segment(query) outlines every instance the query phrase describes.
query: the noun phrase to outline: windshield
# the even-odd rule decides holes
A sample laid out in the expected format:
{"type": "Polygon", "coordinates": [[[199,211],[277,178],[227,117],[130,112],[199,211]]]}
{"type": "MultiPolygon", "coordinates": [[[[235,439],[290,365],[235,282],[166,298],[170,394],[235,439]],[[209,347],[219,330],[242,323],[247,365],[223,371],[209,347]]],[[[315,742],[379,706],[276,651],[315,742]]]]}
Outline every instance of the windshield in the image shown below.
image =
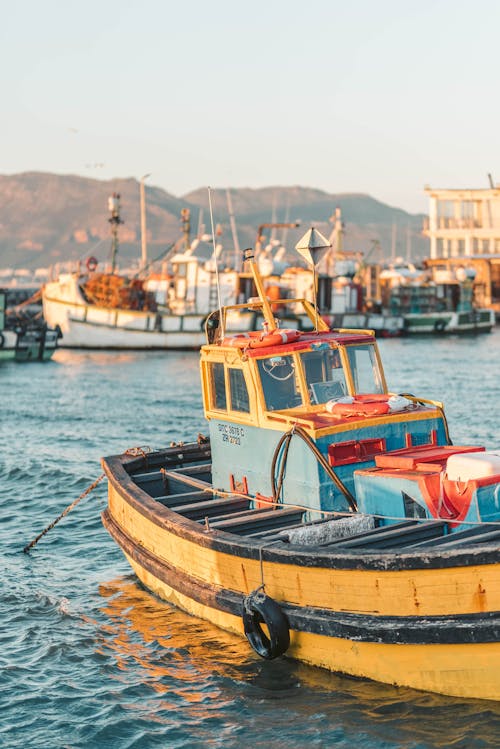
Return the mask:
{"type": "Polygon", "coordinates": [[[359,394],[372,394],[384,392],[381,375],[375,353],[374,347],[370,345],[357,345],[346,347],[352,376],[354,384],[355,392],[359,394]]]}
{"type": "Polygon", "coordinates": [[[302,399],[293,356],[274,356],[258,360],[258,366],[267,410],[281,410],[293,408],[302,405],[302,399]]]}
{"type": "Polygon", "coordinates": [[[300,354],[305,375],[311,404],[322,404],[332,399],[341,397],[347,394],[347,387],[345,374],[342,365],[339,350],[328,347],[300,354]]]}

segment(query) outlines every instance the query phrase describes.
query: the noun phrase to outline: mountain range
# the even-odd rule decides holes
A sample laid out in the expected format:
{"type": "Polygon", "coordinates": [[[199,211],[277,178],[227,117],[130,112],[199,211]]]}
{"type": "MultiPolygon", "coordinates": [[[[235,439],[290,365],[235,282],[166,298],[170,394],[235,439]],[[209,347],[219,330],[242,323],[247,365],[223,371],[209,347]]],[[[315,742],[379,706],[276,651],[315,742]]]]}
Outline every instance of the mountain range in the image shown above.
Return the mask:
{"type": "MultiPolygon", "coordinates": [[[[119,228],[119,257],[123,264],[129,264],[141,256],[140,206],[140,184],[133,178],[104,181],[72,175],[29,172],[0,176],[0,268],[40,268],[93,255],[101,261],[109,260],[111,243],[108,198],[113,192],[120,195],[122,224],[119,228]]],[[[333,194],[307,187],[230,188],[230,197],[238,241],[241,248],[255,245],[258,227],[269,222],[300,222],[300,228],[275,230],[275,238],[292,250],[299,238],[312,224],[328,238],[333,228],[332,218],[337,207],[341,210],[344,249],[371,255],[372,261],[401,256],[419,260],[428,255],[428,240],[422,236],[423,215],[410,213],[385,204],[366,194],[349,193],[333,194]]],[[[148,258],[159,257],[174,242],[182,236],[181,209],[190,208],[191,237],[212,232],[207,188],[199,188],[179,198],[158,187],[145,185],[148,258]]],[[[234,247],[226,189],[215,189],[211,192],[214,223],[217,227],[218,240],[229,254],[234,247]]],[[[264,243],[270,238],[270,228],[263,231],[264,243]]]]}

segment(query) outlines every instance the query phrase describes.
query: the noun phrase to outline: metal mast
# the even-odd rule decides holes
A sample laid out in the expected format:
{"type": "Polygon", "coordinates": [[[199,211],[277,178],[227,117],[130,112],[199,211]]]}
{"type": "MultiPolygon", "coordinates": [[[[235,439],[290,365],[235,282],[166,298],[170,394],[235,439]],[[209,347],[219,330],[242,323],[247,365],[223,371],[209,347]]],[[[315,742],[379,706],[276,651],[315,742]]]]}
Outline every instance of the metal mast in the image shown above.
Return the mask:
{"type": "Polygon", "coordinates": [[[114,273],[116,266],[116,258],[119,244],[118,235],[118,229],[119,225],[124,223],[120,216],[120,194],[115,192],[108,199],[108,208],[111,214],[110,218],[108,220],[111,225],[112,240],[111,249],[111,272],[114,273]]]}
{"type": "Polygon", "coordinates": [[[147,265],[147,239],[146,216],[145,186],[145,180],[151,175],[149,173],[144,175],[140,179],[140,208],[141,230],[141,267],[143,271],[147,265]]]}
{"type": "Polygon", "coordinates": [[[190,236],[191,227],[190,218],[190,209],[184,207],[181,211],[181,219],[182,229],[184,237],[184,248],[186,252],[190,249],[191,245],[190,236]]]}

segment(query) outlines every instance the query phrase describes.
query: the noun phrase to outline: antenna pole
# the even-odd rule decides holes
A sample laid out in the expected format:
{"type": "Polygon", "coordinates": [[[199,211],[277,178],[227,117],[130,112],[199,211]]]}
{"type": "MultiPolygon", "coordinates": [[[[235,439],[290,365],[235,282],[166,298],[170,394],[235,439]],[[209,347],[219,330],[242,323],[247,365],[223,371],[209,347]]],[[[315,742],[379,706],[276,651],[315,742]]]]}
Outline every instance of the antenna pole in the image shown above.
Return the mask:
{"type": "Polygon", "coordinates": [[[141,230],[141,267],[143,271],[147,265],[147,241],[146,218],[145,186],[144,182],[150,175],[149,173],[144,175],[140,179],[140,208],[141,230]]]}
{"type": "Polygon", "coordinates": [[[213,213],[211,195],[211,188],[208,187],[209,208],[210,212],[212,236],[213,248],[213,254],[215,266],[216,279],[219,311],[220,338],[223,339],[225,334],[224,327],[224,323],[220,288],[217,257],[216,252],[216,240],[214,226],[213,213]]]}
{"type": "Polygon", "coordinates": [[[120,216],[120,194],[115,192],[108,200],[108,207],[111,214],[110,218],[108,220],[111,225],[112,238],[111,255],[111,273],[115,273],[116,263],[116,258],[118,251],[119,242],[118,237],[118,226],[123,223],[123,221],[120,216]]]}
{"type": "Polygon", "coordinates": [[[186,253],[191,247],[190,236],[191,227],[190,218],[190,208],[182,208],[181,211],[181,217],[182,229],[184,236],[184,249],[186,253]]]}
{"type": "Polygon", "coordinates": [[[317,287],[317,277],[316,266],[317,265],[313,264],[313,291],[315,310],[315,329],[317,333],[319,331],[318,314],[318,310],[317,287]]]}
{"type": "Polygon", "coordinates": [[[229,188],[227,188],[226,191],[227,204],[228,208],[230,223],[233,238],[234,248],[234,268],[237,272],[239,269],[240,255],[241,255],[234,214],[233,209],[231,193],[229,188]]]}

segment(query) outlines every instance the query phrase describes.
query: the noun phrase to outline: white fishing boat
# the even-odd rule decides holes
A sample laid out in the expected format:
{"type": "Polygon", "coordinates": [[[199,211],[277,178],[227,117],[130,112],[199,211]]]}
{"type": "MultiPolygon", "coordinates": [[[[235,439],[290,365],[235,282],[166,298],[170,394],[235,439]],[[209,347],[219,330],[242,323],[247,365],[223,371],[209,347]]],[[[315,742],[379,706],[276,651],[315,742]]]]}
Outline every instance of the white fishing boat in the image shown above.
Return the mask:
{"type": "MultiPolygon", "coordinates": [[[[77,272],[61,274],[57,280],[47,283],[43,290],[43,308],[45,320],[52,326],[59,328],[62,335],[61,346],[69,348],[148,349],[187,349],[200,347],[205,340],[204,325],[207,315],[217,308],[216,288],[212,276],[216,274],[192,256],[180,256],[173,259],[174,275],[167,283],[167,296],[165,304],[158,304],[154,291],[148,291],[147,282],[141,279],[132,279],[117,274],[99,273],[91,265],[85,274],[77,272]]],[[[221,294],[226,303],[234,302],[237,273],[221,274],[220,284],[221,294]]]]}
{"type": "Polygon", "coordinates": [[[184,252],[178,252],[169,258],[170,274],[164,273],[160,279],[150,276],[144,267],[141,274],[119,274],[116,270],[116,258],[118,247],[118,228],[121,222],[119,196],[113,195],[110,199],[112,234],[112,259],[110,271],[100,272],[97,257],[87,258],[85,269],[61,274],[55,279],[45,284],[42,291],[43,312],[46,322],[60,331],[62,338],[60,345],[67,348],[112,349],[197,349],[204,343],[204,325],[206,317],[222,304],[235,304],[238,291],[238,275],[235,271],[220,272],[211,247],[209,255],[198,252],[200,240],[189,241],[189,215],[185,213],[184,252]]]}

